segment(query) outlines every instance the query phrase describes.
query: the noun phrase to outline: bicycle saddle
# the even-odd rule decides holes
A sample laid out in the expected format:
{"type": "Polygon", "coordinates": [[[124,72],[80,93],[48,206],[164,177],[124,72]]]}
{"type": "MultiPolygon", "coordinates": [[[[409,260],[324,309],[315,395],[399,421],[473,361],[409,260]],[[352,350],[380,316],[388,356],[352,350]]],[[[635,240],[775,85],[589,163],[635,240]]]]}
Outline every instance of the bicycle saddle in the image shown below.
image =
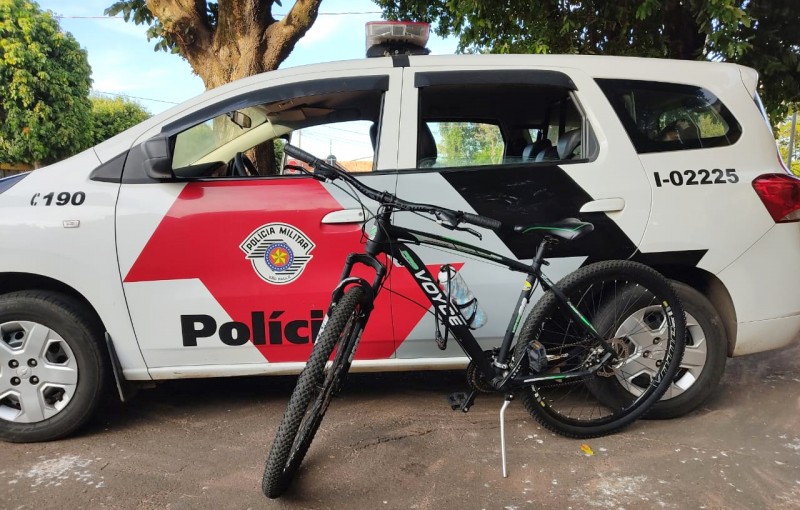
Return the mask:
{"type": "Polygon", "coordinates": [[[575,218],[567,218],[543,225],[534,225],[530,226],[518,225],[513,228],[514,232],[523,234],[532,233],[537,233],[543,235],[551,235],[567,241],[575,240],[593,231],[594,227],[592,223],[583,222],[575,218]]]}

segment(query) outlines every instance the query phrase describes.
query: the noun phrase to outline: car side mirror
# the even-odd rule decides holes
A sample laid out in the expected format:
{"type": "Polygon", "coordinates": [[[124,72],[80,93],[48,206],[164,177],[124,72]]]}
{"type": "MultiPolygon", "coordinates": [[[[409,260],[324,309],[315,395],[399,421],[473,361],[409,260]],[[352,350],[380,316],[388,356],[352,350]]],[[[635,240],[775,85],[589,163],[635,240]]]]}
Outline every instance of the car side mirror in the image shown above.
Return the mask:
{"type": "Polygon", "coordinates": [[[172,167],[172,162],[169,139],[167,136],[159,135],[144,142],[136,149],[140,151],[141,161],[147,176],[156,180],[174,179],[175,177],[172,167]]]}

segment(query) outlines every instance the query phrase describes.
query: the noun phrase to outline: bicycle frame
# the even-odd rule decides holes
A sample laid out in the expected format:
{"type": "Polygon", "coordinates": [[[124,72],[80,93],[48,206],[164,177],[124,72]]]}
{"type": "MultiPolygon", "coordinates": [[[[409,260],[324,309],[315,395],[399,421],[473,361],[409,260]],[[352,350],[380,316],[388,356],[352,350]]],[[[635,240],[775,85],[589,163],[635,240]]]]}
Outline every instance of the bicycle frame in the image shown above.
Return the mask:
{"type": "MultiPolygon", "coordinates": [[[[580,377],[592,372],[595,367],[569,374],[555,374],[530,377],[515,377],[522,360],[517,360],[513,368],[508,365],[513,340],[537,282],[541,284],[545,291],[552,290],[559,299],[568,304],[567,308],[575,322],[604,346],[605,353],[598,365],[615,356],[612,349],[561,291],[541,271],[548,240],[542,240],[530,265],[457,240],[434,234],[396,226],[391,223],[391,210],[387,208],[377,216],[377,227],[366,243],[365,253],[352,253],[348,256],[338,287],[334,290],[332,302],[336,303],[349,285],[358,284],[367,292],[369,304],[373,302],[386,276],[386,266],[377,259],[382,253],[408,270],[459,345],[469,358],[475,362],[485,378],[499,391],[507,390],[529,385],[541,380],[580,377]],[[467,254],[505,266],[510,270],[523,273],[527,276],[498,353],[494,360],[484,352],[473,335],[463,316],[445,296],[438,284],[438,279],[433,276],[418,255],[410,248],[408,244],[433,246],[467,254]],[[376,275],[372,283],[358,277],[351,277],[352,269],[357,264],[365,265],[375,270],[376,275]]],[[[366,324],[370,310],[366,310],[362,324],[366,324]]]]}

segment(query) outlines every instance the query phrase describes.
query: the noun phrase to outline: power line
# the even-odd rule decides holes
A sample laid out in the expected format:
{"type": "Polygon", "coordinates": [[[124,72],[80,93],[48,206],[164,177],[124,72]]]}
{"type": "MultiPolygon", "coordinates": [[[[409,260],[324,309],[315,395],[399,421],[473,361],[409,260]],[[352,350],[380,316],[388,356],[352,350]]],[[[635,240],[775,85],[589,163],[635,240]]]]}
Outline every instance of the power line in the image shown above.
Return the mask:
{"type": "MultiPolygon", "coordinates": [[[[318,125],[317,127],[336,130],[344,132],[351,133],[359,135],[365,135],[368,133],[365,131],[356,131],[334,126],[335,125],[318,125]]],[[[365,121],[363,122],[367,122],[369,121],[365,121]]]]}
{"type": "MultiPolygon", "coordinates": [[[[68,15],[54,14],[54,18],[59,19],[124,19],[124,16],[88,16],[68,15]]],[[[354,15],[379,14],[383,14],[382,11],[354,11],[350,12],[319,12],[318,15],[323,16],[354,15]]],[[[277,13],[272,16],[279,17],[285,17],[288,13],[277,13]]]]}
{"type": "Polygon", "coordinates": [[[105,92],[93,89],[92,88],[92,92],[96,94],[106,95],[113,96],[117,96],[125,98],[156,102],[174,105],[181,104],[176,102],[158,99],[148,98],[118,93],[105,92]]]}

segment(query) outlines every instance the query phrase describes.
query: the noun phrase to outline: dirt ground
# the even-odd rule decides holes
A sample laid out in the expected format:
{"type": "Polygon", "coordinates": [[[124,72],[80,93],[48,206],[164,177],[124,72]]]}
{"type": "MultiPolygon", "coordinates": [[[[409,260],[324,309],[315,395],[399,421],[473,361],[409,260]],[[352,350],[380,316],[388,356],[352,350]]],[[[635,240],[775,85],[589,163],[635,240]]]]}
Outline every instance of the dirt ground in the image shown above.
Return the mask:
{"type": "Polygon", "coordinates": [[[260,482],[267,451],[293,385],[293,377],[170,382],[140,393],[131,403],[110,405],[77,437],[47,444],[0,445],[0,507],[6,509],[151,509],[361,508],[366,509],[512,509],[533,508],[576,509],[724,508],[739,509],[800,509],[800,345],[785,350],[730,360],[719,392],[702,408],[679,421],[639,421],[621,434],[583,442],[556,436],[537,426],[517,401],[507,411],[508,479],[501,476],[498,413],[502,397],[482,397],[467,415],[449,410],[444,395],[465,389],[460,372],[352,375],[345,393],[333,403],[292,490],[281,500],[269,501],[260,492],[260,482]],[[593,452],[590,456],[580,448],[585,442],[593,452]]]}

